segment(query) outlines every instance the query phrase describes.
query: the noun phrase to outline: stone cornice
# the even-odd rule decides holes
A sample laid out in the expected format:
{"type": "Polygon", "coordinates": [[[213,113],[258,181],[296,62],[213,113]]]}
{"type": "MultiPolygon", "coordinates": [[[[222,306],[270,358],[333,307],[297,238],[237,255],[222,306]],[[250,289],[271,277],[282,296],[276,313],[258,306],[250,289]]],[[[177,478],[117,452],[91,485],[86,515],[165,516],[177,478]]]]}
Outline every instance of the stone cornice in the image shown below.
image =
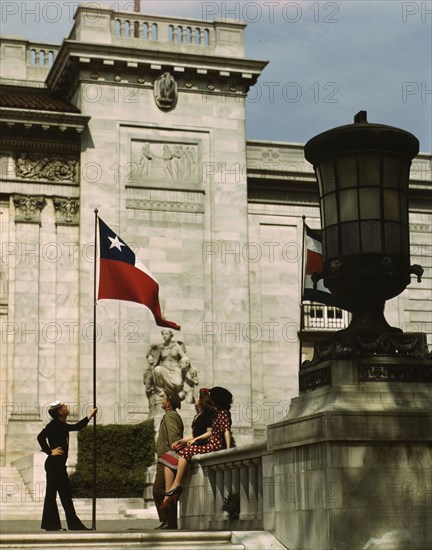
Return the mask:
{"type": "Polygon", "coordinates": [[[0,144],[2,148],[12,152],[16,150],[20,151],[25,149],[28,150],[41,152],[44,151],[71,154],[75,154],[79,158],[81,148],[81,144],[79,140],[73,141],[46,139],[37,138],[34,136],[16,135],[12,135],[0,135],[0,144]]]}
{"type": "Polygon", "coordinates": [[[29,129],[33,126],[38,126],[45,130],[52,128],[60,130],[62,132],[68,129],[74,129],[78,134],[82,133],[91,117],[73,113],[45,111],[39,111],[26,109],[12,108],[0,108],[0,124],[10,127],[16,126],[23,126],[29,129]]]}
{"type": "MultiPolygon", "coordinates": [[[[302,203],[312,205],[318,205],[318,189],[315,175],[310,164],[304,158],[303,150],[305,145],[298,143],[289,143],[258,140],[248,140],[247,145],[247,159],[248,201],[253,202],[276,202],[290,204],[302,203]]],[[[432,209],[432,189],[431,154],[421,153],[414,160],[411,168],[410,187],[410,201],[422,201],[425,210],[432,209]]]]}
{"type": "MultiPolygon", "coordinates": [[[[228,59],[224,57],[203,55],[192,53],[185,54],[180,52],[130,48],[118,46],[94,45],[96,44],[65,41],[62,46],[48,75],[46,82],[49,88],[54,90],[60,87],[68,72],[72,61],[90,67],[95,63],[99,65],[113,67],[119,70],[135,71],[139,73],[151,71],[156,74],[163,70],[171,70],[175,72],[192,72],[195,77],[203,79],[210,73],[212,77],[219,77],[223,79],[232,78],[244,82],[247,87],[253,86],[268,62],[266,61],[237,58],[228,59]]],[[[71,86],[70,77],[67,85],[71,86]]]]}

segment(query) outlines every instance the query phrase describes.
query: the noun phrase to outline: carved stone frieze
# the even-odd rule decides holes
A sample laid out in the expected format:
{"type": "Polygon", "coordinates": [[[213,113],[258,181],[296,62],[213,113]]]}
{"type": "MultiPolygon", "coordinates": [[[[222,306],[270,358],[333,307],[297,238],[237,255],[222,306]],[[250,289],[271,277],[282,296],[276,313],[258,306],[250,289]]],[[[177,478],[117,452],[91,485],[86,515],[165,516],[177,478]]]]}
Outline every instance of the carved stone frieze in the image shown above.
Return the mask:
{"type": "Polygon", "coordinates": [[[34,223],[41,224],[41,212],[46,203],[44,196],[20,195],[13,195],[13,202],[16,210],[15,213],[15,221],[18,222],[34,223]]]}
{"type": "Polygon", "coordinates": [[[204,205],[199,203],[184,202],[156,200],[136,199],[126,199],[126,209],[162,211],[165,212],[181,212],[200,213],[204,213],[204,205]]]}
{"type": "Polygon", "coordinates": [[[421,333],[394,333],[392,334],[384,334],[377,336],[354,336],[348,337],[340,336],[336,336],[332,339],[327,339],[316,344],[314,350],[314,356],[312,361],[305,361],[300,368],[304,369],[330,359],[359,358],[376,356],[403,357],[408,357],[416,359],[432,359],[432,355],[428,349],[425,334],[421,333]]]}
{"type": "Polygon", "coordinates": [[[79,225],[79,199],[75,198],[53,197],[53,202],[55,210],[56,220],[56,225],[79,225]]]}
{"type": "Polygon", "coordinates": [[[15,158],[15,177],[29,180],[46,180],[51,182],[68,183],[78,183],[78,160],[75,158],[38,153],[33,153],[21,152],[15,158]]]}

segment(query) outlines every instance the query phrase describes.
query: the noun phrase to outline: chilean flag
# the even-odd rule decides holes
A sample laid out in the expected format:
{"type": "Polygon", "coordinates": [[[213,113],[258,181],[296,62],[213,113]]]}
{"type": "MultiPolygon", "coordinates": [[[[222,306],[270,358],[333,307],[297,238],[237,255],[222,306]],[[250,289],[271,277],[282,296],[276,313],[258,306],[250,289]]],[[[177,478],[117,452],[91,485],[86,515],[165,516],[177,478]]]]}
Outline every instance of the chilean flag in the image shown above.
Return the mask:
{"type": "Polygon", "coordinates": [[[100,263],[98,299],[112,299],[136,302],[146,306],[151,310],[158,326],[180,330],[180,326],[163,318],[159,301],[159,284],[153,276],[137,258],[134,253],[99,217],[100,263]]]}
{"type": "Polygon", "coordinates": [[[316,302],[346,310],[351,311],[350,305],[333,295],[324,285],[323,279],[319,280],[316,290],[314,288],[312,278],[312,273],[324,270],[323,269],[322,244],[321,235],[316,231],[311,229],[305,223],[305,248],[306,252],[305,265],[305,278],[302,299],[316,302]]]}

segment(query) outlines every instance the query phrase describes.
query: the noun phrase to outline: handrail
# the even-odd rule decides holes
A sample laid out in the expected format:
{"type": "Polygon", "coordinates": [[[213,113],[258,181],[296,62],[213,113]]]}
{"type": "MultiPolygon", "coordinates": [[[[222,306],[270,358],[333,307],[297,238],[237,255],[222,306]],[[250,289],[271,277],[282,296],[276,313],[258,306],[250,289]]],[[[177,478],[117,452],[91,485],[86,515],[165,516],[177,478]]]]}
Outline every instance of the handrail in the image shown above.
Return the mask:
{"type": "Polygon", "coordinates": [[[263,514],[264,510],[263,477],[263,464],[266,463],[266,470],[272,469],[272,453],[267,451],[267,443],[263,441],[258,443],[196,456],[192,458],[185,479],[185,485],[187,489],[183,494],[181,501],[181,515],[182,528],[198,529],[255,529],[259,530],[264,528],[263,514]],[[224,501],[230,509],[230,514],[223,510],[224,501]],[[234,517],[236,510],[239,517],[234,517]]]}

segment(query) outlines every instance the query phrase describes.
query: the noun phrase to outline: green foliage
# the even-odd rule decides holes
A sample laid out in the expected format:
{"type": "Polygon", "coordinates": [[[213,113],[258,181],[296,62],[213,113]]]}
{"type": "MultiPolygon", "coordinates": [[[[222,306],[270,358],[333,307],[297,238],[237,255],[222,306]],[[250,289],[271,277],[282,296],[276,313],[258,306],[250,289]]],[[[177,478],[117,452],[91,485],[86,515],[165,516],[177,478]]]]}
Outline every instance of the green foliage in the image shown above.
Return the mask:
{"type": "MultiPolygon", "coordinates": [[[[148,420],[139,424],[129,425],[114,425],[97,426],[96,433],[97,438],[96,451],[97,473],[97,489],[96,494],[98,498],[125,498],[142,497],[145,480],[144,475],[147,467],[154,462],[155,453],[154,430],[153,420],[148,420]]],[[[93,427],[88,427],[78,432],[78,457],[76,470],[70,477],[73,496],[79,498],[92,498],[93,462],[93,427]]]]}
{"type": "Polygon", "coordinates": [[[235,493],[229,493],[224,499],[221,507],[223,511],[227,512],[230,520],[239,519],[240,511],[240,498],[239,494],[235,493]]]}

